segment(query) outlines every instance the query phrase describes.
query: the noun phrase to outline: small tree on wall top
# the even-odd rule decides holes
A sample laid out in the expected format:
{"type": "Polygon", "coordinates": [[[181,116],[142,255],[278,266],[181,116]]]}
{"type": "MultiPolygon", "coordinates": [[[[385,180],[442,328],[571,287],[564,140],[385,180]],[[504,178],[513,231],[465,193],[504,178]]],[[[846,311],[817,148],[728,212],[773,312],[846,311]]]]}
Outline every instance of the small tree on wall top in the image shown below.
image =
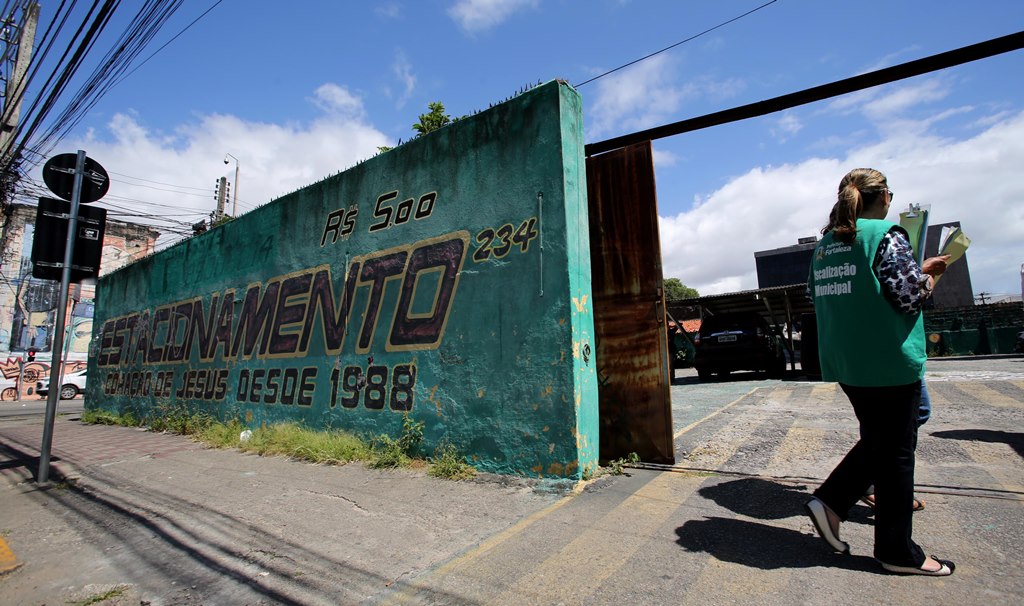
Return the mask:
{"type": "Polygon", "coordinates": [[[451,117],[445,113],[444,105],[440,102],[432,102],[427,105],[431,112],[419,115],[419,121],[411,127],[418,132],[417,137],[422,136],[439,129],[451,123],[451,117]]]}
{"type": "MultiPolygon", "coordinates": [[[[430,102],[428,105],[429,113],[419,114],[419,121],[411,126],[417,133],[416,138],[423,136],[441,128],[453,122],[452,118],[446,113],[443,103],[439,102],[430,102]]],[[[380,146],[377,150],[381,153],[394,149],[389,146],[380,146]]]]}

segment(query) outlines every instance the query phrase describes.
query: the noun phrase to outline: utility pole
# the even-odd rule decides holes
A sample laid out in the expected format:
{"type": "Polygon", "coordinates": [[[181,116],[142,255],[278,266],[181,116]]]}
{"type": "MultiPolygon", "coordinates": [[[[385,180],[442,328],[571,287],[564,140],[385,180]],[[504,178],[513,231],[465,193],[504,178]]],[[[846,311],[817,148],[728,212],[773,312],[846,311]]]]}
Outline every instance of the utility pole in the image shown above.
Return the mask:
{"type": "Polygon", "coordinates": [[[0,167],[7,168],[13,159],[10,155],[10,151],[13,146],[26,85],[26,76],[31,61],[37,24],[40,8],[38,3],[32,2],[26,6],[26,16],[23,26],[18,34],[17,55],[13,71],[10,75],[6,84],[2,121],[0,125],[0,167]]]}
{"type": "Polygon", "coordinates": [[[975,296],[977,297],[974,298],[978,299],[980,304],[983,305],[987,304],[987,300],[989,296],[989,293],[982,292],[975,296]]]}
{"type": "Polygon", "coordinates": [[[233,187],[234,190],[232,196],[232,217],[234,218],[238,216],[237,211],[237,201],[239,186],[239,182],[240,162],[236,157],[229,153],[226,153],[223,163],[228,164],[228,158],[235,160],[235,167],[233,187]]]}
{"type": "Polygon", "coordinates": [[[227,195],[227,177],[222,177],[218,179],[215,189],[215,198],[217,202],[217,206],[212,218],[214,226],[218,225],[222,220],[224,216],[224,211],[227,195]]]}

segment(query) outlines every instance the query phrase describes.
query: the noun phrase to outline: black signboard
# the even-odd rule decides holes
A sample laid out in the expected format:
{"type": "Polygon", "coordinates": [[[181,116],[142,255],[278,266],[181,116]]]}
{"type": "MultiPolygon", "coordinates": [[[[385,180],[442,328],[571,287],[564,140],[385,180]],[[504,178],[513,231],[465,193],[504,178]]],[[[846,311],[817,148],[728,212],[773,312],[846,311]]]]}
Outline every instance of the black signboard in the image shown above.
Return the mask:
{"type": "MultiPolygon", "coordinates": [[[[66,153],[55,156],[45,163],[42,173],[43,179],[48,188],[56,195],[68,201],[72,200],[75,172],[77,161],[77,154],[66,153]]],[[[110,184],[108,175],[103,167],[98,163],[90,158],[86,157],[84,163],[82,186],[80,194],[80,203],[84,204],[96,201],[104,196],[109,189],[110,184]]]]}
{"type": "MultiPolygon", "coordinates": [[[[61,281],[66,246],[71,203],[49,198],[40,198],[38,208],[32,249],[33,277],[61,281]]],[[[80,206],[74,247],[70,283],[77,283],[83,280],[98,277],[105,229],[106,209],[88,206],[80,206]]]]}

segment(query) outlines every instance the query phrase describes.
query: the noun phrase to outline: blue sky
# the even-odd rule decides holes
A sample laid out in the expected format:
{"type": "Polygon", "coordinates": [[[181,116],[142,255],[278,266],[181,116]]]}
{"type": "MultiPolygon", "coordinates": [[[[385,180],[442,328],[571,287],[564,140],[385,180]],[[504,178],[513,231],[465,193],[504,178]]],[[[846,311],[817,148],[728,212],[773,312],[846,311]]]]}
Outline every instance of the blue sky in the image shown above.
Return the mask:
{"type": "MultiPolygon", "coordinates": [[[[57,152],[84,149],[112,174],[110,202],[152,210],[189,224],[210,214],[214,180],[235,170],[222,162],[226,152],[240,159],[239,213],[373,156],[377,147],[414,135],[411,126],[431,101],[442,101],[452,116],[466,115],[509,97],[524,86],[561,78],[574,85],[739,16],[767,0],[704,2],[620,0],[531,0],[341,1],[187,0],[144,54],[144,58],[215,3],[216,8],[102,98],[57,152]]],[[[886,172],[900,209],[910,202],[931,204],[934,222],[960,220],[973,243],[968,255],[975,292],[1020,295],[1024,232],[1024,50],[771,115],[654,142],[665,276],[678,278],[706,294],[756,288],[753,252],[785,246],[817,233],[833,203],[839,178],[852,167],[871,166],[886,172]]],[[[915,0],[778,0],[752,14],[638,64],[578,87],[584,102],[587,143],[765,99],[1024,30],[1024,1],[982,0],[970,3],[915,0]]],[[[123,7],[110,29],[124,28],[132,9],[123,7]]],[[[43,0],[43,22],[55,1],[43,0]]]]}

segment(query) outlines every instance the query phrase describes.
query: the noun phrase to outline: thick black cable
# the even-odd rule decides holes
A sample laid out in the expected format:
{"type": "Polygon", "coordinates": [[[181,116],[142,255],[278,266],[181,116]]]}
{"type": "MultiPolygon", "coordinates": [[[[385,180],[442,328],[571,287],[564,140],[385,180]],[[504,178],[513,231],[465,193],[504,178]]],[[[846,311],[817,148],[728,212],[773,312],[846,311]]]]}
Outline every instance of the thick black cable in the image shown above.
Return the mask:
{"type": "Polygon", "coordinates": [[[41,125],[42,121],[56,103],[63,91],[83,60],[87,51],[91,48],[95,38],[99,34],[109,21],[109,16],[113,8],[118,4],[117,0],[106,0],[84,36],[68,62],[65,66],[39,111],[35,116],[31,124],[24,134],[22,140],[18,143],[12,156],[17,157],[21,156],[25,150],[27,142],[41,125]]]}
{"type": "Polygon", "coordinates": [[[635,144],[768,114],[896,81],[1024,48],[1024,31],[860,75],[773,98],[593,143],[585,145],[585,156],[591,156],[635,144]]]}
{"type": "Polygon", "coordinates": [[[158,0],[148,0],[136,16],[127,30],[104,56],[100,64],[80,88],[76,95],[42,138],[43,142],[58,139],[72,129],[109,89],[114,79],[118,77],[138,55],[160,27],[181,4],[181,0],[175,0],[169,3],[158,0]]]}
{"type": "Polygon", "coordinates": [[[88,112],[109,89],[152,39],[155,34],[180,6],[183,0],[149,0],[139,11],[126,31],[106,54],[103,60],[66,108],[41,137],[39,142],[32,151],[42,156],[46,156],[55,144],[81,121],[88,112]]]}
{"type": "Polygon", "coordinates": [[[119,84],[124,80],[128,78],[160,52],[188,30],[199,21],[220,4],[224,0],[215,0],[217,1],[175,35],[162,45],[130,71],[115,82],[114,81],[113,87],[119,84]]]}
{"type": "MultiPolygon", "coordinates": [[[[66,24],[71,12],[70,8],[65,12],[66,0],[62,0],[61,4],[51,20],[41,40],[40,51],[34,54],[30,68],[24,74],[20,89],[22,96],[16,99],[20,101],[36,77],[58,37],[66,24]],[[53,32],[55,26],[57,31],[53,32]]],[[[69,43],[63,55],[57,65],[59,67],[63,62],[85,24],[84,20],[82,26],[69,43]]],[[[35,98],[29,108],[23,113],[27,116],[34,115],[38,104],[43,100],[41,95],[35,98]]],[[[9,111],[15,106],[10,100],[5,103],[3,118],[5,122],[9,119],[9,111]]],[[[56,74],[56,67],[41,89],[48,90],[52,79],[56,74]]],[[[23,129],[20,122],[15,129],[14,138],[18,137],[23,129]]]]}
{"type": "MultiPolygon", "coordinates": [[[[83,63],[84,56],[90,53],[120,2],[119,0],[107,0],[69,60],[68,55],[79,39],[88,19],[81,26],[43,88],[51,93],[37,97],[27,115],[33,116],[31,124],[17,133],[18,143],[10,158],[17,158],[17,173],[24,175],[47,155],[61,138],[76,126],[110,88],[125,77],[128,69],[171,16],[181,5],[184,0],[147,0],[139,10],[129,26],[101,59],[100,63],[59,113],[39,135],[41,125],[65,93],[67,84],[83,63]],[[28,167],[19,165],[27,163],[28,167]]],[[[59,19],[62,27],[69,12],[60,19],[60,12],[51,23],[51,28],[59,19]]],[[[95,0],[88,14],[90,19],[99,1],[95,0]]]]}

